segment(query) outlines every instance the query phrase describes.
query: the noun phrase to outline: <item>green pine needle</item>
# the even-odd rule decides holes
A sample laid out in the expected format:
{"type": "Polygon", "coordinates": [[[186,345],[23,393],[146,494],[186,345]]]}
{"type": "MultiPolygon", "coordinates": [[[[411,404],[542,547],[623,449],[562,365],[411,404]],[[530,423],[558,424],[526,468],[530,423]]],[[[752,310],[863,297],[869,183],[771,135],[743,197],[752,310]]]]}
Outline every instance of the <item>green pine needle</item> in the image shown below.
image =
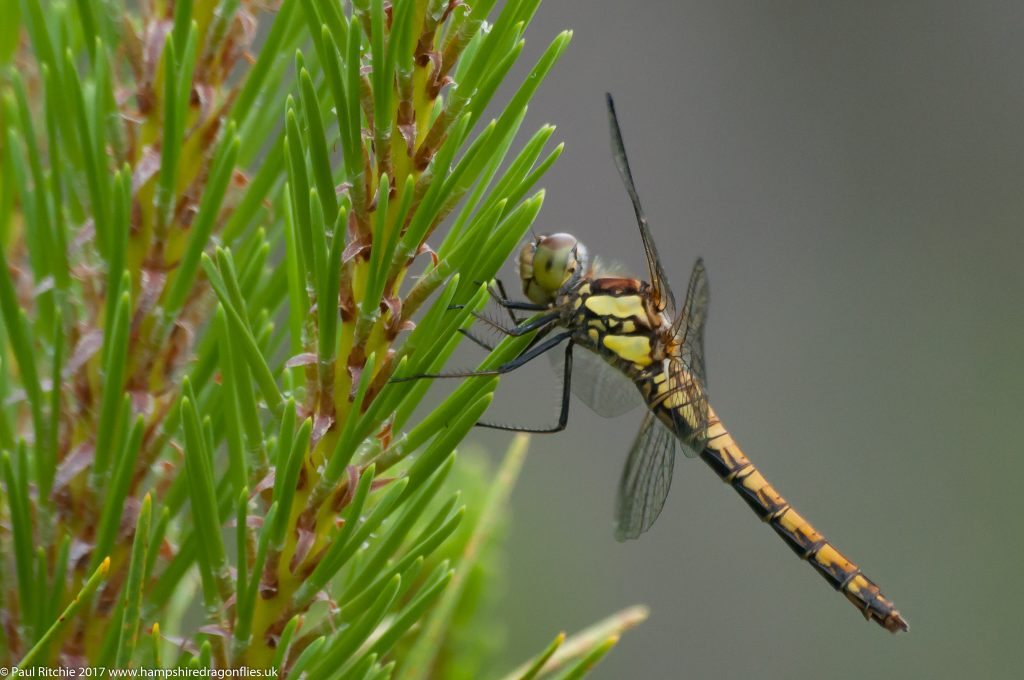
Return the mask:
{"type": "MultiPolygon", "coordinates": [[[[11,530],[0,535],[0,665],[53,666],[71,654],[94,667],[224,669],[245,666],[312,678],[444,677],[449,668],[479,666],[483,639],[466,643],[465,626],[489,631],[499,623],[484,604],[492,598],[512,485],[527,443],[519,437],[493,480],[476,454],[456,451],[490,407],[498,377],[468,378],[437,399],[430,380],[393,379],[442,371],[489,298],[488,285],[538,219],[545,193],[538,185],[562,151],[550,126],[521,135],[527,106],[567,48],[571,33],[559,34],[522,81],[514,77],[539,0],[482,0],[469,6],[438,0],[283,0],[276,12],[236,0],[131,5],[114,14],[83,0],[53,5],[24,0],[0,8],[0,197],[0,523],[11,530]]],[[[626,626],[622,621],[551,647],[519,676],[558,672],[577,678],[594,664],[626,626]]],[[[533,338],[505,338],[480,365],[489,369],[518,356],[533,338]]]]}

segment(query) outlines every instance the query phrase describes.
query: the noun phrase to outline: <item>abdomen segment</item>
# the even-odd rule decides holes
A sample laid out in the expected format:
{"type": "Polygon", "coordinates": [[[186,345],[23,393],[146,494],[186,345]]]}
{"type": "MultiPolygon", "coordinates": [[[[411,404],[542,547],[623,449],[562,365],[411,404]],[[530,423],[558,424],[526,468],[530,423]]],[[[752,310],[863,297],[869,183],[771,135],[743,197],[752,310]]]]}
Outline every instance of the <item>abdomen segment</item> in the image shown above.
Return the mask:
{"type": "Polygon", "coordinates": [[[907,631],[909,627],[891,601],[882,595],[878,586],[861,572],[860,568],[843,555],[784,499],[747,458],[709,407],[708,442],[700,456],[723,481],[731,485],[761,519],[769,524],[801,559],[808,561],[834,588],[842,592],[865,617],[878,623],[891,632],[907,631]]]}

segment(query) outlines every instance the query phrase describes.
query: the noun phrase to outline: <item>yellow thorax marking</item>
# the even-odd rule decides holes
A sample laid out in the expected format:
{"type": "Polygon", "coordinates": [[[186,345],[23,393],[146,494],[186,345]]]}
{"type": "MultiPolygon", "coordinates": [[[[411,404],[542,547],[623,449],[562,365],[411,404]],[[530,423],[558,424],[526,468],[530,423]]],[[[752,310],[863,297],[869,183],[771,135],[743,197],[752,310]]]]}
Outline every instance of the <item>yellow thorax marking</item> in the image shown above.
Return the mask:
{"type": "Polygon", "coordinates": [[[600,316],[608,316],[626,319],[633,317],[643,319],[647,316],[642,298],[638,295],[617,297],[609,295],[594,295],[587,298],[585,304],[588,309],[600,316]]]}
{"type": "Polygon", "coordinates": [[[642,366],[646,366],[652,363],[650,342],[649,338],[642,336],[630,336],[608,335],[603,338],[604,346],[626,361],[642,366]]]}

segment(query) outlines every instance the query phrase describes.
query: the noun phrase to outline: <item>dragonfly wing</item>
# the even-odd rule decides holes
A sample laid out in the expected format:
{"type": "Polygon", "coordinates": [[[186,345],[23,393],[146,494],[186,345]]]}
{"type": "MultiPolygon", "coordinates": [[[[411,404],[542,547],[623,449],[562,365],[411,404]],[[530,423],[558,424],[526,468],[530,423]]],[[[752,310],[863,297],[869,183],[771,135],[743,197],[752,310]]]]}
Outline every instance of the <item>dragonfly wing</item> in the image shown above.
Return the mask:
{"type": "Polygon", "coordinates": [[[610,128],[612,153],[615,163],[632,203],[642,239],[649,270],[651,283],[659,311],[667,311],[670,317],[674,319],[676,308],[675,299],[664,271],[635,186],[625,149],[613,99],[610,94],[606,94],[610,128]]]}
{"type": "Polygon", "coordinates": [[[670,352],[672,356],[666,388],[665,405],[669,407],[673,420],[672,427],[677,433],[687,456],[696,457],[703,450],[706,440],[708,413],[704,351],[704,335],[709,299],[709,290],[707,274],[702,260],[698,258],[692,271],[684,304],[673,324],[672,330],[674,342],[670,352]]]}
{"type": "Polygon", "coordinates": [[[616,538],[620,541],[634,539],[649,529],[660,514],[669,491],[673,473],[675,437],[650,411],[646,416],[629,454],[619,485],[616,512],[616,538]]]}
{"type": "MultiPolygon", "coordinates": [[[[571,391],[592,410],[603,417],[610,418],[619,416],[631,411],[641,404],[643,400],[637,388],[630,380],[595,353],[577,346],[573,354],[573,363],[571,379],[571,391]]],[[[548,356],[554,369],[561,375],[564,354],[549,351],[548,356]]]]}
{"type": "Polygon", "coordinates": [[[675,318],[673,324],[673,333],[683,353],[684,362],[702,383],[706,381],[704,366],[704,334],[708,311],[709,299],[709,284],[705,266],[702,259],[698,257],[692,270],[683,307],[675,318]]]}

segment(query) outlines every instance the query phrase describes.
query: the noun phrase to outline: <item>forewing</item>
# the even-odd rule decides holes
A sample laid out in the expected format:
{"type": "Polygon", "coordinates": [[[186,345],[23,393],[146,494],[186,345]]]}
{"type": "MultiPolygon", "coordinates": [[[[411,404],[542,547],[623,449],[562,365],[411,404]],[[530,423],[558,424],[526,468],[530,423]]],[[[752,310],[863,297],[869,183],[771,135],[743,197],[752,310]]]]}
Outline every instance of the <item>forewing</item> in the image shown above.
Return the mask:
{"type": "Polygon", "coordinates": [[[704,335],[709,303],[709,287],[707,273],[702,259],[698,258],[693,268],[689,282],[685,302],[673,324],[673,333],[676,343],[675,352],[687,371],[694,376],[701,387],[706,386],[706,373],[704,357],[704,335]]]}
{"type": "Polygon", "coordinates": [[[661,264],[658,253],[637,193],[623,142],[612,95],[606,94],[611,136],[611,146],[614,160],[633,206],[642,239],[649,270],[652,287],[659,311],[667,311],[670,318],[674,318],[676,310],[675,298],[661,264]]]}
{"type": "MultiPolygon", "coordinates": [[[[644,402],[635,385],[625,376],[596,354],[577,345],[574,350],[571,380],[571,391],[596,413],[607,418],[617,417],[631,411],[644,402]]],[[[554,369],[561,375],[564,358],[561,353],[549,352],[548,356],[554,369]]]]}
{"type": "Polygon", "coordinates": [[[670,488],[673,473],[675,437],[650,411],[646,416],[629,454],[619,485],[616,512],[616,538],[620,541],[637,538],[651,527],[661,512],[670,488]]]}

